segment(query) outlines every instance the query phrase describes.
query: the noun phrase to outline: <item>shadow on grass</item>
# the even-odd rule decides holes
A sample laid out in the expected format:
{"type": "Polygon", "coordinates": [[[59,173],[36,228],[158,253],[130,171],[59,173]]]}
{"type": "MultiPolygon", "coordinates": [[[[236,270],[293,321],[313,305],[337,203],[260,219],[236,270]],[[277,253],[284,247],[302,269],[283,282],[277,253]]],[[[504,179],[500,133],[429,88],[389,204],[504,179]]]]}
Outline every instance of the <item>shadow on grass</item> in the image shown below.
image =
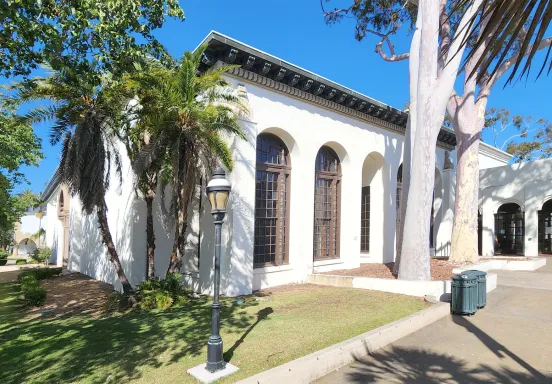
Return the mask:
{"type": "Polygon", "coordinates": [[[233,356],[234,352],[245,340],[247,336],[261,321],[266,319],[266,318],[275,311],[270,307],[268,307],[261,310],[257,313],[257,319],[246,331],[234,344],[234,345],[223,354],[224,359],[226,362],[230,362],[233,356]]]}
{"type": "MultiPolygon", "coordinates": [[[[93,319],[82,315],[74,315],[52,320],[40,319],[7,324],[0,318],[0,332],[0,383],[43,383],[85,381],[91,383],[118,382],[141,377],[139,367],[148,366],[156,368],[179,360],[185,356],[189,358],[203,354],[210,332],[211,311],[210,302],[203,298],[165,312],[150,312],[142,311],[93,319]]],[[[258,305],[253,299],[238,307],[230,299],[222,301],[221,316],[221,325],[225,333],[242,333],[252,329],[252,324],[256,324],[255,317],[245,313],[244,308],[258,305]]]]}

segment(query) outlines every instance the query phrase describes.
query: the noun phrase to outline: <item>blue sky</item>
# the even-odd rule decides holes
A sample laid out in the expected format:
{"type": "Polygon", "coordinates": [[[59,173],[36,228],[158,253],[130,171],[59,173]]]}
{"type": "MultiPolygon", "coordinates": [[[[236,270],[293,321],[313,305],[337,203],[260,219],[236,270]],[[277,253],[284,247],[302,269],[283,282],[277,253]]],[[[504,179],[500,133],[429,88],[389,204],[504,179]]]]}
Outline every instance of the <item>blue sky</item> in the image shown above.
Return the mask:
{"type": "MultiPolygon", "coordinates": [[[[378,39],[370,37],[361,42],[354,40],[354,24],[352,20],[344,20],[341,24],[330,26],[326,25],[323,18],[319,0],[282,0],[276,3],[256,0],[224,1],[218,0],[180,1],[187,18],[185,22],[170,21],[155,34],[173,56],[178,57],[186,50],[193,50],[211,30],[215,30],[273,55],[300,66],[397,108],[402,109],[408,100],[408,62],[386,63],[373,51],[378,39]]],[[[513,113],[531,115],[536,118],[552,119],[548,90],[552,88],[552,78],[544,76],[535,81],[534,77],[503,88],[504,81],[499,82],[494,88],[489,101],[489,107],[508,108],[513,113]]],[[[45,158],[39,167],[25,168],[23,171],[32,184],[18,186],[17,191],[27,188],[40,193],[54,171],[59,160],[59,147],[51,147],[48,142],[48,124],[36,126],[37,133],[43,140],[45,158]]],[[[409,36],[398,36],[394,41],[397,53],[407,52],[409,47],[409,36]]]]}

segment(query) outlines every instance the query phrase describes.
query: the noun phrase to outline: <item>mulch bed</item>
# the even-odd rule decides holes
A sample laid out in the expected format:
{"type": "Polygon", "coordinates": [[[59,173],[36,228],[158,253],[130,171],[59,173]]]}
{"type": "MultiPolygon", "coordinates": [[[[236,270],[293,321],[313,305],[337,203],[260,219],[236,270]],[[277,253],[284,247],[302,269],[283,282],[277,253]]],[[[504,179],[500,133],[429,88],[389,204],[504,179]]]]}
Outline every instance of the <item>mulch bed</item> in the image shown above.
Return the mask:
{"type": "MultiPolygon", "coordinates": [[[[322,273],[328,275],[355,276],[362,277],[369,277],[393,279],[397,279],[397,276],[392,273],[395,264],[394,263],[378,264],[374,264],[370,263],[366,264],[362,264],[359,268],[343,270],[338,270],[322,273]]],[[[444,259],[431,259],[431,280],[449,280],[453,274],[451,270],[459,265],[453,264],[444,259]]]]}
{"type": "Polygon", "coordinates": [[[51,311],[51,316],[55,317],[77,313],[84,314],[94,317],[102,315],[105,311],[105,306],[109,295],[114,291],[112,285],[101,282],[79,273],[65,271],[59,276],[40,281],[41,287],[45,289],[47,294],[44,306],[30,310],[32,316],[39,316],[42,311],[51,311]]]}

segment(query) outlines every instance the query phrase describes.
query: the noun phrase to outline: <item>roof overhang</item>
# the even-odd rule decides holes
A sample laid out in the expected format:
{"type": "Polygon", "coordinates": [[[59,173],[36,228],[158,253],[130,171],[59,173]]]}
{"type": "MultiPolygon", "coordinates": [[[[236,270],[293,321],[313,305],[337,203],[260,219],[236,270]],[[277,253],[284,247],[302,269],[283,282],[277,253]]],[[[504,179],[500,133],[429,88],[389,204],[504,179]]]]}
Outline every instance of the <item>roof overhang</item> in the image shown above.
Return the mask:
{"type": "MultiPolygon", "coordinates": [[[[353,90],[285,61],[214,31],[212,31],[203,41],[200,46],[206,43],[207,47],[202,62],[202,68],[206,69],[214,65],[219,61],[240,66],[231,70],[229,74],[291,96],[305,100],[353,117],[361,120],[370,122],[404,135],[408,118],[407,112],[399,110],[353,90]]],[[[451,150],[455,148],[456,142],[454,132],[444,127],[439,133],[437,143],[441,147],[451,150]]]]}

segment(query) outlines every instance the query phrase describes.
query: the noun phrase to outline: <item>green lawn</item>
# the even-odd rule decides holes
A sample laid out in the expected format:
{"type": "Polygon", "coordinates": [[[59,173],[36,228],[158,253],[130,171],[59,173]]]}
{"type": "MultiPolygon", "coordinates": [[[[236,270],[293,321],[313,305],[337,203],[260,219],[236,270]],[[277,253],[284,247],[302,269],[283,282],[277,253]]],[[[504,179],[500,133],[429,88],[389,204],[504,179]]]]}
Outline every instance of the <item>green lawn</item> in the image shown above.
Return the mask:
{"type": "MultiPolygon", "coordinates": [[[[27,320],[19,304],[17,284],[0,284],[0,383],[123,383],[131,381],[139,383],[194,383],[194,379],[186,375],[186,370],[205,361],[210,325],[210,303],[204,298],[166,312],[138,312],[94,318],[78,315],[62,319],[47,319],[27,320]]],[[[222,334],[225,350],[225,359],[241,369],[222,382],[233,382],[355,336],[428,307],[421,299],[380,292],[306,285],[283,289],[276,289],[261,298],[248,297],[243,305],[234,304],[232,300],[225,300],[222,315],[222,334]]]]}

